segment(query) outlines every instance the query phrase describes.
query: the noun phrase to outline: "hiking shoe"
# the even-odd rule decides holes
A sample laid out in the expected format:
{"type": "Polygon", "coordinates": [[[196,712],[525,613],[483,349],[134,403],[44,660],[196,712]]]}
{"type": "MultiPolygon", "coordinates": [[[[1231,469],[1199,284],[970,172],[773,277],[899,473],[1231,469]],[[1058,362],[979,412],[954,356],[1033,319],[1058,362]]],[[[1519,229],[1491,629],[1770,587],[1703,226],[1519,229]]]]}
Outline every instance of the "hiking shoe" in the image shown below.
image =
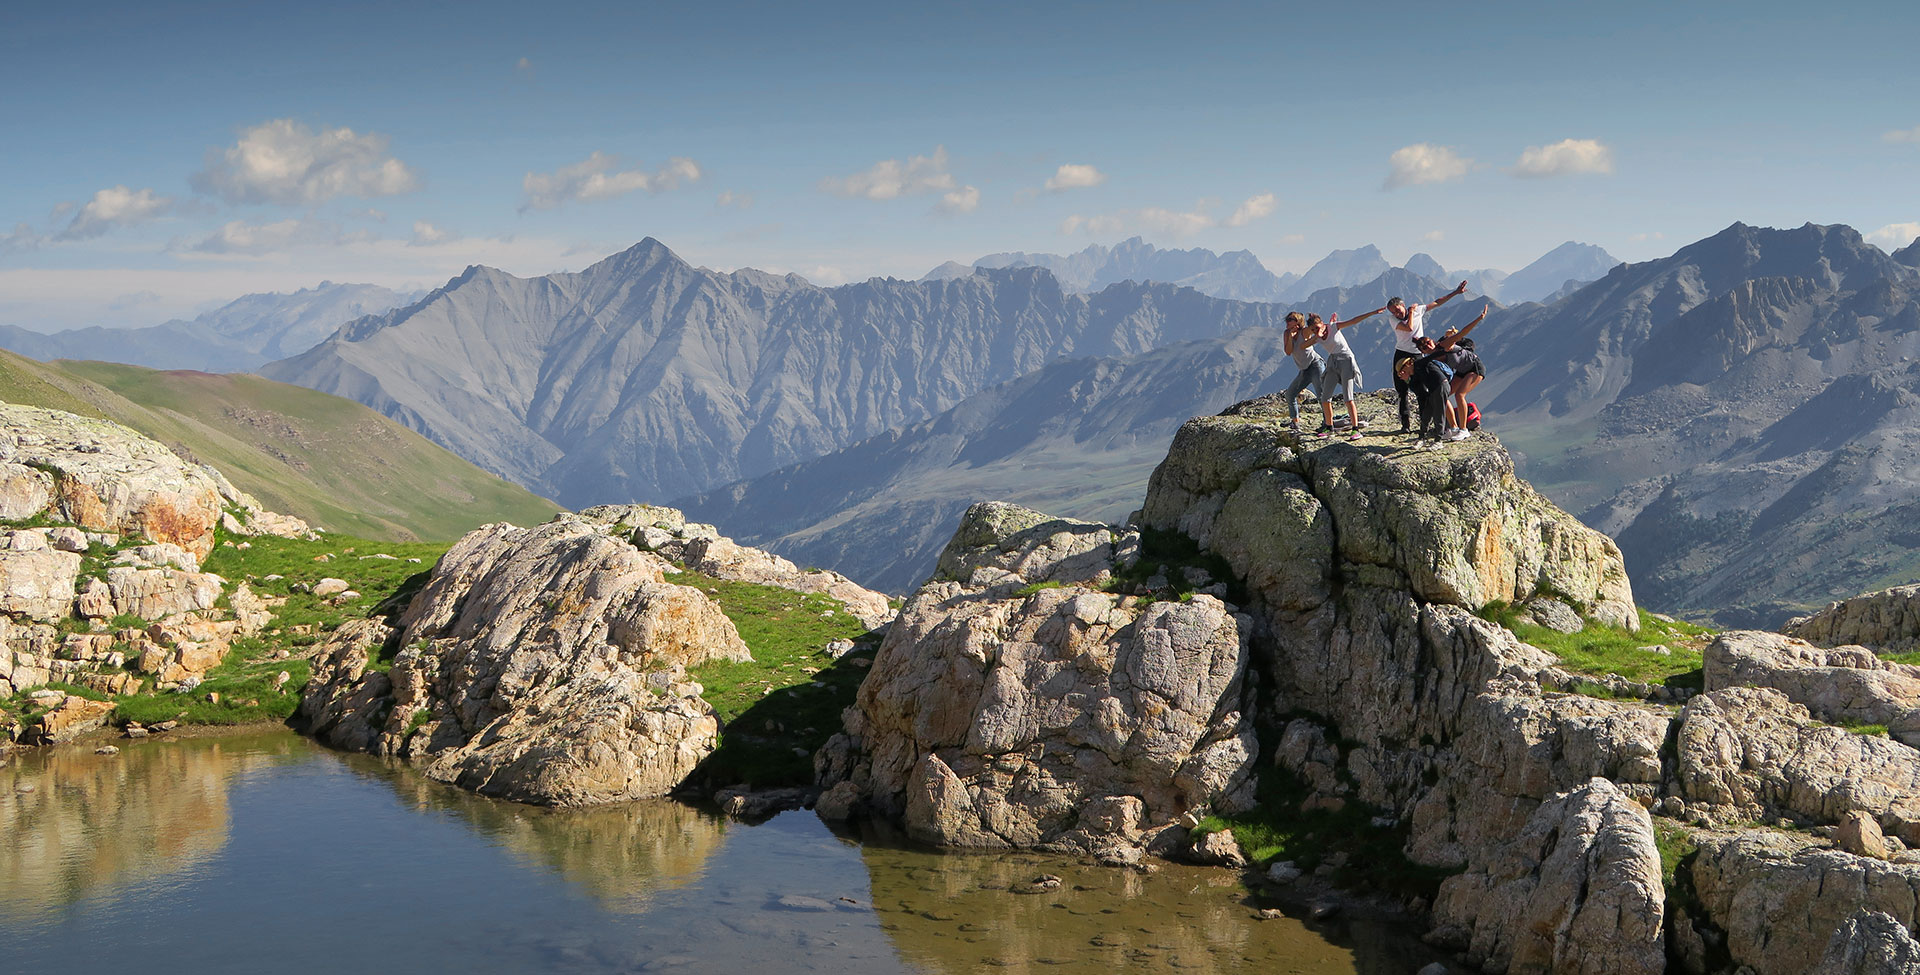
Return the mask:
{"type": "Polygon", "coordinates": [[[1329,437],[1332,432],[1333,427],[1323,424],[1315,432],[1315,437],[1323,439],[1329,437]]]}
{"type": "Polygon", "coordinates": [[[1350,441],[1357,442],[1362,439],[1362,434],[1356,429],[1349,433],[1347,439],[1350,441]]]}
{"type": "Polygon", "coordinates": [[[1455,428],[1445,436],[1446,441],[1455,442],[1464,441],[1470,438],[1470,434],[1465,428],[1455,428]]]}

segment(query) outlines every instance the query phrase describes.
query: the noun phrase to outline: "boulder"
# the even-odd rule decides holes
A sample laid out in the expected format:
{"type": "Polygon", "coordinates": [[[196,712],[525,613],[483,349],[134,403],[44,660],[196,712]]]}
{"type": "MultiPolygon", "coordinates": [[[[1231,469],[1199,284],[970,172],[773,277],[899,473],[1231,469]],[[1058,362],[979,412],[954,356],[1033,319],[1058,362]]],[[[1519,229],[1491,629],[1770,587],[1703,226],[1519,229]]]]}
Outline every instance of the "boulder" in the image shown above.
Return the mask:
{"type": "Polygon", "coordinates": [[[1790,620],[1782,629],[1785,634],[1822,646],[1863,645],[1884,653],[1903,653],[1920,649],[1920,585],[1903,585],[1854,597],[1831,604],[1820,612],[1790,620]]]}
{"type": "Polygon", "coordinates": [[[982,586],[1013,579],[1023,585],[1046,581],[1088,583],[1112,574],[1118,533],[1104,524],[1057,518],[1008,502],[989,501],[973,504],[963,515],[960,525],[938,559],[934,577],[982,586]]]}
{"type": "Polygon", "coordinates": [[[573,806],[663,795],[675,787],[717,746],[718,722],[684,668],[717,659],[751,659],[729,620],[700,590],[663,582],[668,564],[587,522],[568,518],[529,530],[494,524],[467,534],[445,554],[391,635],[376,626],[343,627],[315,657],[314,672],[300,709],[314,735],[337,746],[403,757],[420,765],[428,776],[486,794],[527,802],[573,806]],[[373,659],[392,653],[390,671],[376,669],[373,659]]]}
{"type": "Polygon", "coordinates": [[[1820,647],[1804,640],[1762,631],[1731,631],[1718,635],[1704,650],[1705,689],[1711,691],[1733,687],[1753,686],[1774,688],[1821,720],[1838,723],[1892,724],[1920,706],[1920,667],[1888,662],[1863,646],[1820,647]]]}
{"type": "Polygon", "coordinates": [[[1749,830],[1731,834],[1703,835],[1690,872],[1691,885],[1707,918],[1722,934],[1733,963],[1746,966],[1758,975],[1799,975],[1816,970],[1831,955],[1834,940],[1850,943],[1861,933],[1858,924],[1845,935],[1839,933],[1862,911],[1885,913],[1897,924],[1911,929],[1920,897],[1920,865],[1889,862],[1851,855],[1802,834],[1770,830],[1749,830]]]}
{"type": "Polygon", "coordinates": [[[1680,793],[1689,802],[1718,810],[1719,818],[1772,821],[1783,816],[1834,825],[1851,811],[1865,812],[1904,840],[1920,842],[1920,752],[1884,737],[1855,734],[1813,721],[1807,710],[1773,688],[1737,687],[1706,693],[1691,700],[1683,710],[1676,738],[1676,777],[1680,793]]]}
{"type": "Polygon", "coordinates": [[[53,708],[41,716],[36,735],[38,742],[46,744],[57,744],[71,741],[104,726],[116,706],[110,701],[97,701],[75,695],[67,695],[53,708]]]}
{"type": "Polygon", "coordinates": [[[166,447],[116,423],[27,406],[0,404],[0,490],[7,495],[0,508],[17,520],[43,513],[84,528],[140,535],[153,541],[177,544],[203,559],[211,550],[222,501],[217,483],[198,465],[187,463],[166,447]]]}
{"type": "Polygon", "coordinates": [[[107,585],[115,614],[133,615],[142,619],[156,620],[179,614],[209,610],[216,606],[225,582],[220,576],[208,573],[187,572],[169,568],[143,569],[117,566],[107,570],[107,585]]]}
{"type": "Polygon", "coordinates": [[[1520,829],[1484,864],[1443,881],[1434,906],[1435,940],[1464,947],[1468,962],[1492,971],[1617,975],[1664,972],[1666,959],[1663,936],[1665,900],[1660,859],[1648,812],[1605,779],[1596,778],[1541,805],[1520,829]]]}
{"type": "Polygon", "coordinates": [[[1166,458],[1152,476],[1140,517],[1142,526],[1182,532],[1228,561],[1250,585],[1260,586],[1259,573],[1284,570],[1290,551],[1320,565],[1408,592],[1422,602],[1456,605],[1475,612],[1495,600],[1515,605],[1544,594],[1577,601],[1579,611],[1602,622],[1638,629],[1638,619],[1621,556],[1614,542],[1558,508],[1514,475],[1512,459],[1494,437],[1484,435],[1444,451],[1409,455],[1341,443],[1306,449],[1287,427],[1283,409],[1253,401],[1217,417],[1196,418],[1182,426],[1166,458]]]}
{"type": "Polygon", "coordinates": [[[1878,911],[1860,911],[1847,919],[1833,934],[1821,959],[1809,975],[1920,975],[1920,945],[1906,927],[1889,915],[1878,911]]]}
{"type": "Polygon", "coordinates": [[[0,613],[12,614],[43,622],[55,622],[72,616],[76,595],[75,586],[82,559],[78,553],[56,550],[47,544],[44,535],[16,531],[11,537],[12,546],[0,549],[0,613]]]}
{"type": "Polygon", "coordinates": [[[1247,806],[1256,744],[1247,712],[1245,619],[1211,596],[1195,595],[1190,602],[1139,602],[1075,587],[1048,588],[1025,596],[970,591],[955,582],[934,582],[913,595],[889,631],[845,724],[816,760],[824,787],[851,780],[868,810],[899,820],[921,841],[952,847],[1057,849],[1107,853],[1199,806],[1230,810],[1247,806]]]}

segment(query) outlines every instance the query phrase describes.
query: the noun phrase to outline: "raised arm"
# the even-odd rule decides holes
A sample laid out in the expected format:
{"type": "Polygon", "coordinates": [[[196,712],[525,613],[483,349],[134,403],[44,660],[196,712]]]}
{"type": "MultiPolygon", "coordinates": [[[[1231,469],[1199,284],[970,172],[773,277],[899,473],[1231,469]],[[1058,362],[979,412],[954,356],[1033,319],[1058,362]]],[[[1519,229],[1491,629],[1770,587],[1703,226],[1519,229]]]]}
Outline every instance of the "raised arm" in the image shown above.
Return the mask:
{"type": "Polygon", "coordinates": [[[1337,314],[1331,315],[1327,321],[1329,328],[1335,330],[1347,327],[1373,316],[1383,313],[1387,309],[1384,306],[1344,321],[1338,319],[1337,314]]]}
{"type": "Polygon", "coordinates": [[[1481,313],[1467,325],[1450,335],[1445,336],[1436,342],[1436,350],[1443,350],[1451,348],[1462,338],[1466,336],[1470,331],[1487,317],[1491,305],[1484,305],[1481,313]]]}
{"type": "Polygon", "coordinates": [[[1453,298],[1462,294],[1466,291],[1467,285],[1467,281],[1462,281],[1457,288],[1450,292],[1431,302],[1426,306],[1428,310],[1434,309],[1445,303],[1453,298]]]}

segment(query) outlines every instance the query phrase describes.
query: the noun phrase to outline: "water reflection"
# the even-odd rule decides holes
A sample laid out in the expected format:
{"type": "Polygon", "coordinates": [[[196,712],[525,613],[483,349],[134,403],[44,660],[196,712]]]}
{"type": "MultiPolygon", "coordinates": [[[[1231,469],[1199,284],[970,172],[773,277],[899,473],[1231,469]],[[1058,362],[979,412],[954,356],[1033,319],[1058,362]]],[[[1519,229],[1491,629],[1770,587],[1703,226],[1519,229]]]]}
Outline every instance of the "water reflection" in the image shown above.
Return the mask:
{"type": "Polygon", "coordinates": [[[235,775],[285,760],[298,741],[286,735],[220,741],[128,743],[118,755],[98,755],[86,747],[37,749],[16,753],[0,771],[0,915],[21,919],[47,915],[91,895],[193,869],[222,849],[229,836],[228,788],[235,775]]]}
{"type": "Polygon", "coordinates": [[[418,810],[450,814],[535,867],[550,870],[614,912],[641,913],[660,892],[695,885],[727,837],[727,820],[669,800],[642,801],[585,809],[548,809],[481,797],[429,779],[404,766],[388,765],[362,755],[349,758],[358,772],[386,782],[402,800],[418,810]]]}
{"type": "Polygon", "coordinates": [[[1166,865],[1147,875],[1031,855],[941,855],[869,844],[861,850],[870,874],[875,911],[907,965],[924,971],[962,973],[990,969],[1009,972],[1098,973],[1121,970],[1172,970],[1197,972],[1406,973],[1431,960],[1403,934],[1383,939],[1366,930],[1340,933],[1355,946],[1342,948],[1294,918],[1259,920],[1236,876],[1226,871],[1166,865]],[[1043,874],[1061,878],[1059,887],[1033,892],[1032,881],[1043,874]]]}
{"type": "Polygon", "coordinates": [[[835,975],[1128,970],[1287,973],[1405,973],[1429,960],[1404,932],[1313,931],[1292,920],[1258,921],[1235,877],[1224,871],[1164,866],[1150,876],[1036,856],[948,855],[835,836],[809,813],[790,813],[749,828],[674,803],[640,803],[588,810],[547,810],[473,796],[380,760],[328,752],[287,732],[217,739],[129,744],[118,757],[58,748],[17,755],[0,781],[0,970],[100,971],[136,960],[142,972],[252,975],[263,957],[326,958],[328,968],[504,973],[827,972],[835,975]],[[1029,895],[1016,890],[1042,873],[1061,877],[1059,888],[1029,895]],[[75,945],[103,964],[74,967],[75,945]]]}

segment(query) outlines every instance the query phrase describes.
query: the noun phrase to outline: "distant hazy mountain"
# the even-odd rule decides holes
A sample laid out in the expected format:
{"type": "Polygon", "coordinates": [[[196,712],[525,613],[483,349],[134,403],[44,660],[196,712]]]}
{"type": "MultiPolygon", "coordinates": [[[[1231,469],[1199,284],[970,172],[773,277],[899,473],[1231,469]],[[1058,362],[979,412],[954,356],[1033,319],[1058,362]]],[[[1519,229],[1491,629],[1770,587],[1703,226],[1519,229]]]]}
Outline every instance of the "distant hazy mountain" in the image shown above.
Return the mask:
{"type": "Polygon", "coordinates": [[[1428,254],[1423,252],[1414,254],[1403,266],[1406,270],[1422,276],[1437,280],[1445,279],[1448,275],[1444,267],[1428,254]]]}
{"type": "Polygon", "coordinates": [[[1920,268],[1920,238],[1917,238],[1905,248],[1894,251],[1891,256],[1896,261],[1906,266],[1920,268]]]}
{"type": "Polygon", "coordinates": [[[1305,296],[1324,289],[1356,286],[1373,280],[1392,268],[1373,244],[1354,249],[1334,251],[1314,265],[1286,290],[1289,299],[1305,296]]]}
{"type": "Polygon", "coordinates": [[[1507,304],[1541,301],[1561,291],[1569,281],[1585,283],[1600,279],[1620,262],[1598,246],[1568,241],[1499,282],[1497,295],[1507,304]]]}
{"type": "Polygon", "coordinates": [[[1498,269],[1480,269],[1478,270],[1459,270],[1443,277],[1468,281],[1469,293],[1503,301],[1502,286],[1509,273],[1498,269]]]}
{"type": "Polygon", "coordinates": [[[948,261],[930,271],[919,280],[926,281],[945,281],[970,276],[974,271],[974,267],[955,261],[948,261]]]}
{"type": "Polygon", "coordinates": [[[1134,354],[1174,342],[1279,323],[1280,306],[1219,300],[1174,285],[1115,284],[1092,296],[1070,294],[1043,268],[990,269],[949,281],[874,280],[830,289],[752,270],[724,274],[688,265],[652,238],[579,272],[524,278],[475,266],[414,305],[354,322],[309,352],[264,367],[265,375],[365,402],[494,472],[572,505],[631,500],[666,500],[819,456],[896,426],[925,419],[986,386],[1032,372],[1059,356],[1134,354]]]}
{"type": "Polygon", "coordinates": [[[1274,275],[1251,252],[1243,250],[1219,254],[1203,249],[1162,249],[1135,237],[1110,247],[1094,245],[1072,255],[1037,254],[1010,252],[985,255],[968,266],[948,261],[921,280],[943,280],[971,273],[971,268],[1041,267],[1047,269],[1070,291],[1089,294],[1121,281],[1156,282],[1187,286],[1214,297],[1253,301],[1278,301],[1297,277],[1292,274],[1274,275]]]}
{"type": "Polygon", "coordinates": [[[83,328],[48,334],[0,325],[0,347],[40,360],[67,359],[114,361],[165,369],[192,369],[211,372],[248,371],[274,359],[296,354],[322,341],[343,323],[402,305],[418,297],[374,285],[322,282],[319,286],[288,294],[272,293],[250,294],[189,321],[177,320],[142,328],[83,328]]]}
{"type": "Polygon", "coordinates": [[[1715,614],[1726,623],[1773,624],[1803,608],[1864,590],[1920,578],[1920,468],[1911,464],[1920,440],[1920,275],[1841,226],[1773,230],[1737,225],[1659,260],[1620,267],[1551,307],[1525,306],[1506,320],[1502,341],[1480,343],[1491,374],[1486,390],[1498,423],[1524,430],[1536,447],[1523,470],[1553,496],[1620,540],[1640,599],[1654,608],[1715,614]]]}

